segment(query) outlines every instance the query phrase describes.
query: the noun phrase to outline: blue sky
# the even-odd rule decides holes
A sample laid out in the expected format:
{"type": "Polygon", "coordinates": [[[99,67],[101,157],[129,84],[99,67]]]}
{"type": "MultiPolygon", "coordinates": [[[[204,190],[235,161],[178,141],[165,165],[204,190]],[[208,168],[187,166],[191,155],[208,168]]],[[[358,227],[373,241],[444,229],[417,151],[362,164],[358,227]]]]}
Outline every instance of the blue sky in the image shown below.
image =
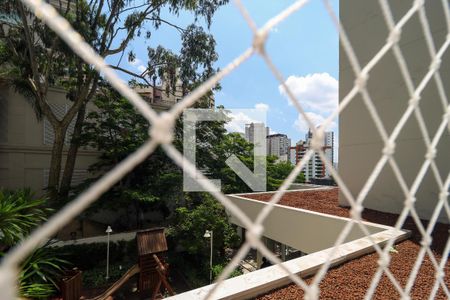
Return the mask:
{"type": "MultiPolygon", "coordinates": [[[[266,45],[267,52],[287,80],[289,85],[317,126],[337,104],[338,62],[338,34],[321,1],[313,0],[274,28],[271,32],[266,45]]],[[[266,109],[268,125],[273,132],[288,134],[293,144],[304,137],[307,128],[299,117],[297,112],[280,89],[279,85],[263,61],[259,56],[254,56],[221,81],[222,90],[216,93],[216,105],[223,105],[227,108],[253,108],[266,109]]],[[[213,19],[213,23],[210,29],[217,43],[216,49],[220,58],[215,66],[223,68],[252,44],[252,33],[235,5],[232,1],[218,10],[213,19]]],[[[155,47],[159,44],[177,51],[180,47],[179,33],[173,29],[162,26],[159,30],[153,33],[149,41],[135,41],[131,47],[139,60],[129,68],[141,69],[140,62],[145,63],[147,46],[155,47]]],[[[272,1],[264,0],[256,1],[242,1],[258,27],[294,2],[285,0],[272,1]]],[[[177,24],[188,25],[194,18],[185,12],[176,19],[177,24]]],[[[333,4],[338,14],[338,1],[334,0],[333,4]]],[[[335,121],[332,126],[337,130],[335,121]]]]}

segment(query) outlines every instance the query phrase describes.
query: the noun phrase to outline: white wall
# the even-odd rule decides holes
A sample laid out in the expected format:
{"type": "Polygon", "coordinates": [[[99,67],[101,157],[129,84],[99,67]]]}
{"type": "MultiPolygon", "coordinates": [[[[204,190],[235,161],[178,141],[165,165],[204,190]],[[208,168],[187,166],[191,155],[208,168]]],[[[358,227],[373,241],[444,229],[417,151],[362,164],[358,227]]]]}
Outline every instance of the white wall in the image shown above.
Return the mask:
{"type": "MultiPolygon", "coordinates": [[[[358,95],[340,115],[339,126],[339,171],[353,195],[357,196],[380,158],[384,145],[362,98],[358,95]]],[[[389,33],[384,21],[378,1],[366,0],[340,0],[340,18],[362,67],[384,46],[389,33]]],[[[368,90],[389,135],[407,108],[409,98],[402,75],[393,54],[389,51],[369,74],[368,90]]],[[[404,127],[396,141],[396,151],[394,155],[408,186],[412,185],[422,165],[427,150],[414,113],[404,127]]],[[[417,13],[403,28],[400,43],[400,47],[403,52],[415,86],[417,86],[429,69],[431,59],[425,41],[417,13]]],[[[402,209],[405,197],[391,168],[386,165],[370,191],[364,203],[365,207],[387,212],[399,213],[402,209]]],[[[433,78],[423,91],[420,106],[429,134],[433,138],[442,119],[444,109],[438,94],[433,78]]],[[[415,205],[421,218],[429,219],[437,202],[440,190],[432,173],[428,170],[416,195],[417,201],[415,205]]],[[[447,27],[441,1],[426,1],[426,12],[436,48],[441,47],[447,35],[447,27]]],[[[450,135],[447,129],[438,144],[436,160],[441,177],[445,180],[450,170],[450,135]]],[[[355,78],[345,53],[341,46],[340,51],[340,64],[339,96],[342,100],[353,86],[355,78]]],[[[443,57],[440,71],[446,94],[450,95],[450,55],[448,51],[443,57]]],[[[397,22],[413,4],[413,1],[405,0],[389,1],[394,17],[397,22]]],[[[448,218],[442,213],[439,221],[448,222],[448,218]]],[[[346,205],[347,201],[341,193],[340,203],[346,205]]]]}
{"type": "MultiPolygon", "coordinates": [[[[350,219],[327,215],[306,210],[279,205],[276,205],[263,224],[265,228],[263,235],[271,239],[282,243],[306,253],[311,253],[325,249],[333,246],[338,236],[349,220],[350,219]]],[[[234,195],[226,196],[236,205],[253,221],[255,220],[257,215],[267,203],[234,195]]],[[[344,242],[348,242],[366,236],[356,225],[347,237],[344,242]]],[[[366,223],[371,233],[380,232],[388,228],[385,226],[379,225],[371,223],[366,223]]],[[[229,220],[234,224],[244,227],[240,220],[231,215],[229,220]]]]}

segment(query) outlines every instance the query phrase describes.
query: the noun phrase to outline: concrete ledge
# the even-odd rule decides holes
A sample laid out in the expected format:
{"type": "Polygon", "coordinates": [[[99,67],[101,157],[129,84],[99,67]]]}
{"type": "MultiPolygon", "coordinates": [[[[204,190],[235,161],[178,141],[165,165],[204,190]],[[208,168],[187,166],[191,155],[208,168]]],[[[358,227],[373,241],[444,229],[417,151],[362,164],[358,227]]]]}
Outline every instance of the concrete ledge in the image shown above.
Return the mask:
{"type": "MultiPolygon", "coordinates": [[[[300,188],[295,188],[295,186],[292,186],[285,190],[284,193],[297,192],[302,191],[323,190],[327,190],[337,188],[334,186],[328,186],[309,184],[300,184],[303,186],[300,188]]],[[[250,195],[267,194],[274,194],[278,191],[264,191],[262,192],[251,192],[241,193],[229,194],[226,196],[242,196],[252,194],[250,195]]],[[[245,198],[248,199],[250,198],[245,198]]]]}
{"type": "MultiPolygon", "coordinates": [[[[269,291],[291,283],[291,280],[285,272],[277,265],[276,265],[226,280],[221,284],[213,299],[248,299],[265,293],[269,291]]],[[[283,263],[283,265],[293,273],[303,278],[315,274],[324,263],[332,250],[332,247],[324,250],[313,253],[309,255],[294,259],[283,263]]],[[[372,243],[367,236],[339,246],[338,249],[332,259],[331,267],[339,265],[374,251],[372,243]]],[[[398,230],[391,228],[378,233],[372,234],[371,237],[378,245],[383,246],[389,239],[394,238],[396,242],[404,240],[410,236],[410,232],[398,230]]],[[[214,285],[213,284],[167,298],[171,300],[192,300],[203,299],[214,285]]]]}
{"type": "MultiPolygon", "coordinates": [[[[275,204],[272,210],[263,223],[264,229],[263,235],[271,239],[289,246],[305,253],[312,253],[326,249],[334,245],[336,238],[348,223],[354,221],[349,218],[341,217],[289,206],[275,204]]],[[[254,221],[263,208],[269,204],[263,201],[252,199],[237,195],[227,195],[228,199],[232,202],[253,221],[254,221]]],[[[384,231],[392,227],[369,222],[362,221],[368,231],[372,234],[384,231]]],[[[343,243],[352,241],[366,236],[359,226],[354,226],[343,243]]],[[[229,213],[231,223],[244,227],[240,220],[229,213]]]]}
{"type": "MultiPolygon", "coordinates": [[[[90,244],[93,243],[106,243],[107,241],[107,236],[106,234],[104,235],[91,237],[78,239],[74,240],[64,241],[55,242],[48,246],[50,247],[60,247],[70,245],[90,244]]],[[[110,242],[127,241],[133,240],[136,236],[136,232],[124,232],[126,233],[121,233],[111,234],[110,237],[110,242]]]]}

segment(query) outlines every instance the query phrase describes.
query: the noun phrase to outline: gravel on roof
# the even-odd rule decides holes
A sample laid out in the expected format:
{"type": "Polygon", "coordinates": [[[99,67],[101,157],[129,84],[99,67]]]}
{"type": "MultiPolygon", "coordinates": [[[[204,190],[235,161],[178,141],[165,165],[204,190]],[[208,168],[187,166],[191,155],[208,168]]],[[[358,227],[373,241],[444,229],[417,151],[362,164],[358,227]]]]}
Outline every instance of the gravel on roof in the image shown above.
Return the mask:
{"type": "MultiPolygon", "coordinates": [[[[378,268],[378,261],[379,257],[377,253],[372,253],[350,261],[329,270],[320,284],[320,299],[362,299],[367,291],[378,268]]],[[[339,188],[307,191],[289,192],[284,195],[278,204],[344,217],[349,217],[349,209],[338,205],[339,188]]],[[[402,288],[405,288],[412,269],[418,257],[421,248],[420,244],[422,237],[413,219],[408,216],[402,228],[411,230],[412,234],[410,239],[395,245],[396,252],[392,252],[389,270],[402,288]]],[[[412,299],[428,299],[435,281],[435,269],[428,253],[426,252],[410,294],[412,299]]],[[[444,247],[449,238],[449,232],[450,226],[447,224],[437,223],[432,233],[433,241],[431,246],[433,255],[439,264],[441,260],[444,247]]],[[[260,296],[256,299],[264,300],[275,299],[302,299],[304,294],[303,290],[295,284],[291,284],[260,296]]],[[[385,273],[383,273],[375,292],[373,299],[399,299],[400,295],[385,273]]],[[[393,226],[398,218],[397,214],[381,212],[365,208],[362,215],[363,219],[371,222],[393,226]]],[[[257,200],[268,201],[273,194],[269,193],[262,194],[248,194],[242,196],[257,200]]],[[[450,287],[450,263],[448,260],[444,269],[446,287],[450,287]]],[[[441,286],[434,299],[447,299],[441,286]]],[[[425,229],[429,222],[422,220],[425,229]]],[[[311,283],[312,278],[306,278],[306,283],[311,283]]]]}

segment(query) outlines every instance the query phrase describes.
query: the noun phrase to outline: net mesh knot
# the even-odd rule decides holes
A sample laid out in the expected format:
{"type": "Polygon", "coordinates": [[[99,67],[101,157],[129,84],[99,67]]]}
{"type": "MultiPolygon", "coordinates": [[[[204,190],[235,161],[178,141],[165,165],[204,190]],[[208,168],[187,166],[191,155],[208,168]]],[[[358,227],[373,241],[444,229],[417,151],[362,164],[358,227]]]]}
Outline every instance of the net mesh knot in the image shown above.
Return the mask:
{"type": "Polygon", "coordinates": [[[369,76],[367,72],[361,72],[357,77],[355,81],[355,85],[358,89],[360,91],[366,88],[367,82],[369,78],[369,76]]]}
{"type": "Polygon", "coordinates": [[[379,258],[377,262],[380,267],[384,269],[386,269],[388,266],[390,261],[390,257],[389,255],[385,253],[381,253],[379,258]]]}
{"type": "Polygon", "coordinates": [[[414,93],[410,100],[408,104],[414,108],[417,108],[421,99],[420,95],[418,93],[414,93]]]}
{"type": "Polygon", "coordinates": [[[264,230],[264,228],[262,225],[258,224],[259,225],[255,225],[251,228],[249,228],[246,234],[246,238],[249,242],[252,245],[256,245],[259,241],[262,234],[264,230]]]}
{"type": "Polygon", "coordinates": [[[351,209],[350,214],[352,218],[356,220],[360,220],[361,218],[361,214],[363,210],[364,209],[362,205],[357,205],[351,209]]]}
{"type": "Polygon", "coordinates": [[[260,54],[264,54],[265,52],[265,43],[267,39],[268,35],[268,32],[265,30],[259,30],[254,34],[253,43],[253,47],[256,51],[256,52],[260,54]]]}
{"type": "Polygon", "coordinates": [[[427,152],[425,156],[426,159],[428,160],[432,160],[436,157],[437,151],[435,148],[431,147],[430,147],[427,152]]]}
{"type": "Polygon", "coordinates": [[[318,285],[312,285],[307,289],[305,291],[305,299],[310,300],[315,300],[319,298],[319,290],[317,286],[318,285]]]}
{"type": "Polygon", "coordinates": [[[438,57],[434,57],[434,58],[431,63],[430,66],[430,71],[435,72],[440,68],[442,60],[438,57]]]}
{"type": "Polygon", "coordinates": [[[395,149],[396,145],[393,141],[388,141],[385,145],[385,146],[382,151],[383,154],[389,157],[390,157],[395,153],[395,149]]]}
{"type": "Polygon", "coordinates": [[[169,144],[173,141],[174,137],[174,128],[175,120],[173,115],[166,112],[163,112],[159,117],[155,123],[150,127],[150,133],[149,131],[150,136],[160,144],[169,144]]]}
{"type": "Polygon", "coordinates": [[[422,247],[429,247],[431,245],[432,241],[432,237],[428,235],[424,235],[422,239],[420,245],[421,243],[422,247]]]}
{"type": "Polygon", "coordinates": [[[402,32],[400,28],[394,28],[389,35],[387,42],[390,44],[394,44],[398,43],[401,37],[401,34],[402,32]]]}
{"type": "Polygon", "coordinates": [[[415,5],[416,9],[422,7],[424,5],[425,1],[423,0],[415,0],[414,3],[414,7],[415,5]]]}
{"type": "Polygon", "coordinates": [[[404,203],[404,207],[409,210],[410,210],[414,207],[414,203],[415,203],[417,199],[413,195],[409,195],[405,200],[404,203]]]}
{"type": "Polygon", "coordinates": [[[447,107],[444,117],[447,121],[449,124],[450,122],[450,105],[448,106],[447,107]]]}
{"type": "Polygon", "coordinates": [[[311,147],[316,151],[321,151],[324,146],[324,131],[322,127],[318,127],[320,128],[316,128],[316,132],[313,135],[311,141],[311,147]]]}

